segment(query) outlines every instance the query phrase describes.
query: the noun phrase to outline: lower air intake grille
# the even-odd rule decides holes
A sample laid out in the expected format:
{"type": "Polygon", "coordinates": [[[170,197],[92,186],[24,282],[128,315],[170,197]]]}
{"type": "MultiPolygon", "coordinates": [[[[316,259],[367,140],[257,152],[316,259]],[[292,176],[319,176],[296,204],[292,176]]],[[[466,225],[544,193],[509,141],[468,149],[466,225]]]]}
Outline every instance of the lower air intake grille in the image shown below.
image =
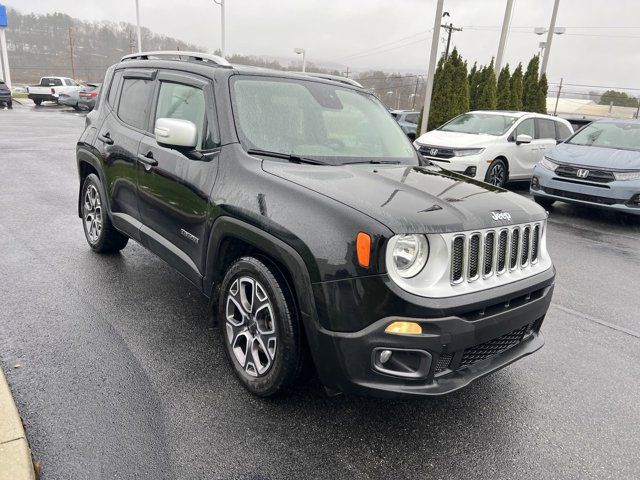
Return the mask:
{"type": "Polygon", "coordinates": [[[530,326],[526,325],[522,327],[495,339],[465,350],[461,360],[460,367],[471,365],[504,352],[517,345],[522,341],[525,334],[530,326]]]}
{"type": "Polygon", "coordinates": [[[453,354],[441,354],[435,366],[435,373],[439,373],[447,369],[449,366],[453,357],[453,354]]]}

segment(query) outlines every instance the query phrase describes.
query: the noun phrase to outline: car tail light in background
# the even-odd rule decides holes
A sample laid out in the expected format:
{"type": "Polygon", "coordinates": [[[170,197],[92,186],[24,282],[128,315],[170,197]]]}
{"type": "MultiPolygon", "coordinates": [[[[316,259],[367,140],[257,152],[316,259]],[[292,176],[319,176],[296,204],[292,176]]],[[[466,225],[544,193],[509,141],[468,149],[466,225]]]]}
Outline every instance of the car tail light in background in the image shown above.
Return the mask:
{"type": "Polygon", "coordinates": [[[51,88],[51,94],[54,94],[55,96],[56,91],[55,93],[55,88],[51,88]]]}
{"type": "Polygon", "coordinates": [[[80,97],[85,98],[94,98],[97,96],[97,92],[96,91],[92,91],[90,92],[80,92],[79,95],[80,97]]]}

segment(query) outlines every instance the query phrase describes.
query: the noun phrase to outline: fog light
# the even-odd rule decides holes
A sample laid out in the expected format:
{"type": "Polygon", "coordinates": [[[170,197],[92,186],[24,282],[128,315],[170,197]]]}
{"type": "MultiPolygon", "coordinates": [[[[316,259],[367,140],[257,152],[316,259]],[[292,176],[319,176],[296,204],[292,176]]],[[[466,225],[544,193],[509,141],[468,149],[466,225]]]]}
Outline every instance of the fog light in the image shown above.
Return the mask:
{"type": "Polygon", "coordinates": [[[535,190],[538,190],[540,186],[538,177],[534,176],[533,176],[531,180],[531,188],[535,190]]]}
{"type": "Polygon", "coordinates": [[[422,334],[422,329],[419,323],[413,322],[402,321],[398,321],[390,324],[385,328],[385,333],[398,334],[406,334],[411,335],[422,334]]]}
{"type": "Polygon", "coordinates": [[[635,195],[631,197],[631,198],[627,203],[629,206],[634,207],[640,207],[640,194],[635,194],[635,195]]]}
{"type": "Polygon", "coordinates": [[[470,166],[466,168],[466,169],[463,173],[463,175],[473,178],[476,176],[476,172],[477,170],[475,166],[470,166]]]}
{"type": "Polygon", "coordinates": [[[384,350],[380,353],[379,360],[381,364],[385,364],[391,357],[392,355],[392,351],[388,350],[384,350]]]}

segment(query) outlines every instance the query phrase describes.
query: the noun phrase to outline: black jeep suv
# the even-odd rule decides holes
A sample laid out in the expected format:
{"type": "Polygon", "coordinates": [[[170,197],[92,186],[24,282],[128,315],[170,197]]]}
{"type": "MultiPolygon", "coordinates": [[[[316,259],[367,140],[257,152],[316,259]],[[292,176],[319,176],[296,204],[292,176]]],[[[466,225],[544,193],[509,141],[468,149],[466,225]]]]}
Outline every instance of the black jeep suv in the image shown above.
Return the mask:
{"type": "Polygon", "coordinates": [[[540,206],[520,196],[429,164],[421,159],[404,133],[376,97],[347,80],[331,80],[300,74],[229,65],[223,58],[187,52],[150,52],[127,56],[107,71],[102,94],[76,147],[80,184],[78,210],[90,248],[101,253],[120,251],[133,238],[170,264],[210,298],[211,309],[232,366],[241,382],[253,393],[267,397],[293,384],[306,367],[314,367],[328,391],[391,396],[445,395],[542,347],[540,328],[551,301],[555,272],[546,248],[546,213],[540,206]]]}

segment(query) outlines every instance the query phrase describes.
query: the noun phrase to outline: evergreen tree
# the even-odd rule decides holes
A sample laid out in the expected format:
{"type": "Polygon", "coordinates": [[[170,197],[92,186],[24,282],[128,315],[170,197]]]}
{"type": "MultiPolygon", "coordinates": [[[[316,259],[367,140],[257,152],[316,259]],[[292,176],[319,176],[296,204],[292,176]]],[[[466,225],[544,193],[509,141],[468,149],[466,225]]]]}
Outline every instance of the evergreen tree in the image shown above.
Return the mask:
{"type": "Polygon", "coordinates": [[[543,74],[540,79],[538,83],[536,103],[537,107],[535,111],[539,113],[547,114],[547,110],[546,99],[548,91],[548,84],[546,74],[543,74]]]}
{"type": "Polygon", "coordinates": [[[479,87],[479,96],[477,102],[476,109],[481,110],[494,110],[497,106],[497,94],[496,77],[494,69],[493,58],[489,65],[483,69],[481,83],[479,87]]]}
{"type": "Polygon", "coordinates": [[[450,69],[448,68],[449,62],[445,59],[443,54],[440,58],[434,76],[434,81],[428,121],[427,130],[431,130],[439,126],[446,121],[449,101],[449,94],[451,90],[451,82],[452,78],[450,74],[450,69]]]}
{"type": "Polygon", "coordinates": [[[502,110],[509,110],[510,108],[511,97],[510,76],[509,68],[508,63],[501,71],[498,78],[497,87],[497,109],[502,110]]]}
{"type": "Polygon", "coordinates": [[[480,72],[475,61],[474,64],[470,71],[468,76],[469,96],[469,101],[470,109],[473,110],[476,108],[477,102],[478,90],[479,78],[480,72]]]}
{"type": "Polygon", "coordinates": [[[522,97],[523,109],[525,111],[534,112],[538,110],[538,81],[539,59],[539,55],[534,55],[532,59],[530,60],[523,78],[523,93],[522,97]]]}
{"type": "Polygon", "coordinates": [[[467,78],[467,64],[463,60],[455,47],[448,60],[451,66],[452,83],[451,100],[451,104],[449,110],[449,119],[466,112],[469,110],[469,90],[467,78]]]}
{"type": "Polygon", "coordinates": [[[512,74],[510,81],[510,95],[509,110],[520,111],[523,109],[522,99],[523,89],[523,80],[522,65],[520,62],[512,74]]]}

